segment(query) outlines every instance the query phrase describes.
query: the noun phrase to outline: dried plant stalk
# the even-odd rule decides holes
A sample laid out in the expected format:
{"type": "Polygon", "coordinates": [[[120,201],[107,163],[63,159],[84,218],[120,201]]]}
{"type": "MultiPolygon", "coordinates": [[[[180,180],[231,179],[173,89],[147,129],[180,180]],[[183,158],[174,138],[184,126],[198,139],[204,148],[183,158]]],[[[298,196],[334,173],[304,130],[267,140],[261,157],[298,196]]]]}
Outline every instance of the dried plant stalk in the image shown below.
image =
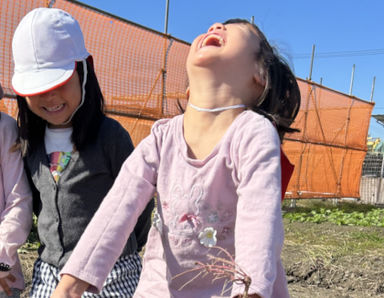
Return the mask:
{"type": "Polygon", "coordinates": [[[224,279],[224,283],[222,291],[222,295],[229,291],[233,283],[243,284],[245,288],[242,297],[248,297],[248,293],[251,282],[251,278],[237,265],[233,256],[225,249],[216,245],[211,248],[219,250],[217,255],[208,254],[208,263],[203,263],[198,261],[195,268],[185,271],[174,276],[173,279],[179,278],[186,274],[191,273],[196,273],[196,275],[189,280],[178,289],[181,290],[186,286],[195,280],[200,277],[205,277],[212,274],[212,282],[219,280],[224,279]],[[223,255],[222,257],[219,255],[223,255]]]}

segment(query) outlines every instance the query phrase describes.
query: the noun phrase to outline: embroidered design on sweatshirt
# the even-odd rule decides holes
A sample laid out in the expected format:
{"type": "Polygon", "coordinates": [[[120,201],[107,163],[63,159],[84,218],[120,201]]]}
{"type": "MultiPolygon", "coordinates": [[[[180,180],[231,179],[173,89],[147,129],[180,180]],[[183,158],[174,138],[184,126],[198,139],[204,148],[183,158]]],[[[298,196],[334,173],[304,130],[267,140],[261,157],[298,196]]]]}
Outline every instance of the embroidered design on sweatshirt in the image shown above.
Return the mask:
{"type": "Polygon", "coordinates": [[[193,243],[197,243],[208,248],[216,245],[218,241],[222,241],[233,236],[233,229],[231,227],[234,222],[234,211],[224,204],[217,204],[217,202],[210,202],[204,190],[203,186],[199,184],[195,184],[190,188],[184,189],[179,183],[170,187],[170,194],[169,199],[162,199],[158,212],[154,217],[153,224],[160,234],[167,237],[171,245],[175,247],[185,247],[189,246],[193,243]]]}
{"type": "Polygon", "coordinates": [[[50,166],[50,170],[55,181],[57,183],[63,172],[67,166],[71,158],[71,152],[53,152],[49,154],[50,166]]]}
{"type": "Polygon", "coordinates": [[[169,223],[172,233],[186,236],[195,234],[200,230],[202,223],[201,214],[201,203],[204,193],[203,188],[199,185],[194,185],[190,191],[184,191],[180,185],[175,185],[172,189],[172,195],[171,200],[168,205],[171,218],[169,223]]]}

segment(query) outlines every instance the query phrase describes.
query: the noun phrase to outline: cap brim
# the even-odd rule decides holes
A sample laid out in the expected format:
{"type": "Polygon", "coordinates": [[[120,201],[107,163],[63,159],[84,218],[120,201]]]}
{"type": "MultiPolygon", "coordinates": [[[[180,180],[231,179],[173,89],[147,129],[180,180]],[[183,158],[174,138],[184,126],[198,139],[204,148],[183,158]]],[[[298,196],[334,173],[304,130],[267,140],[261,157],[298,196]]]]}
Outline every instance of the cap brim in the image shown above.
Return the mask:
{"type": "Polygon", "coordinates": [[[31,96],[36,95],[47,92],[60,86],[66,83],[71,77],[75,70],[75,62],[66,67],[60,68],[51,69],[47,68],[41,69],[31,72],[25,72],[19,73],[15,72],[12,78],[12,87],[16,94],[23,96],[31,96]]]}

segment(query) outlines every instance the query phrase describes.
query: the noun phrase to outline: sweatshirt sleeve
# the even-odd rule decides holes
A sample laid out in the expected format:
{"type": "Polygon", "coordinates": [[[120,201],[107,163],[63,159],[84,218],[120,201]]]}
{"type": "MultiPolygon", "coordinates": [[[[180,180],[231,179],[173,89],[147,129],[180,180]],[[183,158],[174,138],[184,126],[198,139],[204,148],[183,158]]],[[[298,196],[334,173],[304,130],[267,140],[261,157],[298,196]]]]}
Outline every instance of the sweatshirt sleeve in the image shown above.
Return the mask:
{"type": "Polygon", "coordinates": [[[158,143],[153,129],[151,135],[144,139],[133,152],[124,163],[111,189],[105,198],[79,241],[70,258],[62,270],[60,274],[69,274],[89,283],[92,286],[86,291],[95,292],[100,291],[106,278],[120,254],[140,215],[146,207],[154,194],[157,175],[157,170],[159,162],[158,151],[158,143]]]}
{"type": "MultiPolygon", "coordinates": [[[[237,213],[235,231],[235,238],[236,264],[251,277],[251,284],[249,294],[257,294],[264,298],[271,297],[278,272],[278,267],[280,263],[280,256],[283,243],[283,229],[281,209],[281,188],[280,143],[276,130],[267,120],[262,119],[257,127],[253,126],[251,130],[246,130],[239,139],[238,146],[238,175],[239,179],[237,213]]],[[[244,293],[244,285],[235,283],[233,287],[232,297],[244,293]]]]}
{"type": "MultiPolygon", "coordinates": [[[[25,175],[23,161],[19,151],[11,152],[10,149],[14,143],[17,137],[16,122],[5,114],[1,114],[0,125],[0,137],[1,171],[0,175],[1,179],[0,194],[2,196],[1,200],[0,237],[0,262],[13,267],[17,259],[17,250],[26,240],[30,231],[32,223],[32,197],[28,182],[25,175]]],[[[0,278],[5,273],[1,273],[0,278]]]]}
{"type": "MultiPolygon", "coordinates": [[[[110,124],[112,123],[105,135],[101,136],[106,140],[108,140],[105,150],[110,160],[111,169],[112,175],[116,178],[124,162],[134,150],[134,147],[129,133],[120,123],[113,119],[107,118],[110,124]]],[[[137,245],[137,250],[141,251],[147,240],[148,233],[151,225],[151,216],[154,205],[154,200],[152,199],[147,205],[143,212],[140,216],[134,229],[134,233],[136,237],[137,245]]]]}

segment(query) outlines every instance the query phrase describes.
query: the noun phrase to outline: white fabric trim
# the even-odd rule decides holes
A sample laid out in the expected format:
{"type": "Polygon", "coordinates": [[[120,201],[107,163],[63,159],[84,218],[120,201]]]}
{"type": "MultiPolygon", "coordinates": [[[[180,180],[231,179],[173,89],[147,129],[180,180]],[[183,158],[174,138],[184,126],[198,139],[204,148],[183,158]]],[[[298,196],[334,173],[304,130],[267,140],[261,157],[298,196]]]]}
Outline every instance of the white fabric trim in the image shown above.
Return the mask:
{"type": "Polygon", "coordinates": [[[72,131],[73,131],[72,127],[66,128],[57,128],[53,129],[46,127],[44,139],[46,152],[48,154],[59,151],[62,152],[72,152],[73,150],[73,145],[71,139],[72,131]]]}

